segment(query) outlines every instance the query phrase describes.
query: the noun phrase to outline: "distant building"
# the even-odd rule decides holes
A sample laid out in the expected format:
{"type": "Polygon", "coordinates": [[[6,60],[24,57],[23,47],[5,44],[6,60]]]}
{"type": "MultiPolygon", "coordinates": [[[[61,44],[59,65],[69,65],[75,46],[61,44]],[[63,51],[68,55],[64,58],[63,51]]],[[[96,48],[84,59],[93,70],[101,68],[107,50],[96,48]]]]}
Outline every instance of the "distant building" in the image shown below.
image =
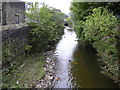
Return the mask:
{"type": "Polygon", "coordinates": [[[28,2],[25,4],[25,8],[26,12],[29,12],[30,10],[30,6],[34,3],[32,2],[28,2]]]}
{"type": "Polygon", "coordinates": [[[68,26],[68,22],[65,18],[63,22],[65,26],[68,26]]]}
{"type": "Polygon", "coordinates": [[[24,23],[25,21],[25,2],[0,2],[0,23],[3,25],[15,24],[24,23]]]}

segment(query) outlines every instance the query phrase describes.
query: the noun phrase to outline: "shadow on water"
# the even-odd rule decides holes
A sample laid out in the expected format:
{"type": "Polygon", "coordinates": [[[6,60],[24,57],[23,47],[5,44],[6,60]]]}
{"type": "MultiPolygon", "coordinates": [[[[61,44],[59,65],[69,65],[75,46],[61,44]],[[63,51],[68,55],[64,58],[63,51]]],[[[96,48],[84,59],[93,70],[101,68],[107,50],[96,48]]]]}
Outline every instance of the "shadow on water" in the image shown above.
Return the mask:
{"type": "Polygon", "coordinates": [[[112,80],[100,73],[101,69],[100,68],[100,63],[98,63],[97,59],[101,58],[96,55],[96,51],[90,46],[88,47],[82,46],[78,46],[73,56],[74,56],[74,61],[79,63],[77,64],[71,64],[71,73],[73,78],[72,83],[73,81],[73,85],[74,87],[87,88],[115,88],[117,87],[113,82],[112,80]]]}
{"type": "Polygon", "coordinates": [[[99,58],[96,54],[95,50],[91,47],[87,47],[79,45],[78,41],[77,43],[77,38],[75,32],[70,30],[70,31],[66,29],[68,28],[67,26],[64,30],[64,36],[63,34],[62,38],[56,46],[55,55],[57,59],[55,76],[55,80],[53,82],[53,87],[56,88],[69,88],[73,87],[88,88],[112,88],[116,87],[116,86],[111,79],[108,78],[102,74],[100,74],[99,62],[98,64],[97,59],[99,58]]]}

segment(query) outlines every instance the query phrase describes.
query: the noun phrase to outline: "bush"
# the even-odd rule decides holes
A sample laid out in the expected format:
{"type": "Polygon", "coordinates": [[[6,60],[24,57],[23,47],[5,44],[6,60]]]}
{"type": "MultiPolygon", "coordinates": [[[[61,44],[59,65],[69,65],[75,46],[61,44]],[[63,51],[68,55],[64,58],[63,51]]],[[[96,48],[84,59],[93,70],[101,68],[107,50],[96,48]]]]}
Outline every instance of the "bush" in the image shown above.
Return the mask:
{"type": "Polygon", "coordinates": [[[29,23],[30,27],[31,25],[32,30],[30,30],[30,42],[35,50],[35,47],[38,51],[40,48],[41,46],[42,48],[49,44],[50,42],[54,41],[60,37],[58,36],[61,36],[62,31],[63,33],[63,21],[65,17],[65,16],[60,10],[50,7],[49,7],[43,3],[41,8],[39,8],[39,4],[37,3],[33,4],[29,6],[31,7],[29,12],[27,12],[27,19],[29,23]]]}
{"type": "MultiPolygon", "coordinates": [[[[116,47],[117,41],[116,36],[118,32],[114,29],[117,25],[118,24],[117,19],[112,13],[108,13],[110,12],[106,9],[102,7],[97,8],[93,9],[93,13],[87,17],[86,16],[86,21],[82,22],[84,23],[84,26],[81,26],[85,28],[83,29],[82,33],[78,33],[80,34],[80,39],[86,41],[87,41],[91,44],[92,44],[93,47],[96,48],[97,51],[102,58],[101,60],[103,61],[100,61],[106,64],[103,68],[103,71],[102,72],[106,74],[112,78],[117,79],[118,77],[118,56],[117,58],[118,54],[118,51],[116,47]]],[[[80,31],[79,28],[78,31],[80,31]]]]}

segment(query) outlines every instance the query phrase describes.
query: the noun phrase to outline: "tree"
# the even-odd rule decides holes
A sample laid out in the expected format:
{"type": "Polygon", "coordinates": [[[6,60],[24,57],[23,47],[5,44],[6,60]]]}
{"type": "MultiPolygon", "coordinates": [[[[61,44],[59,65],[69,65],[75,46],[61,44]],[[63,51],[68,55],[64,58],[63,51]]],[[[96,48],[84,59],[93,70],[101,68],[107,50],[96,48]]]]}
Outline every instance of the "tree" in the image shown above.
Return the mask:
{"type": "Polygon", "coordinates": [[[99,7],[107,7],[108,8],[110,12],[114,12],[115,15],[120,15],[120,2],[73,2],[70,4],[72,4],[70,9],[71,9],[73,17],[73,18],[75,21],[78,20],[86,20],[86,18],[85,17],[91,14],[93,9],[99,7]]]}
{"type": "Polygon", "coordinates": [[[63,28],[63,21],[65,17],[65,14],[63,13],[59,10],[52,7],[50,7],[47,5],[43,3],[41,8],[39,8],[39,3],[35,2],[37,3],[32,3],[34,4],[30,5],[30,9],[29,12],[26,13],[28,22],[32,29],[31,31],[30,29],[30,40],[31,38],[30,43],[34,46],[32,47],[36,47],[38,49],[41,47],[43,47],[49,44],[57,39],[58,39],[58,38],[61,34],[64,31],[60,29],[63,28]]]}
{"type": "Polygon", "coordinates": [[[74,25],[75,30],[79,39],[80,40],[86,42],[90,44],[97,50],[98,54],[98,55],[102,58],[98,60],[106,65],[105,66],[101,66],[102,70],[102,74],[103,73],[107,75],[111,78],[115,80],[118,80],[119,67],[118,60],[119,57],[118,56],[120,50],[118,50],[119,48],[117,47],[119,42],[117,38],[115,37],[118,37],[118,33],[115,29],[116,26],[118,26],[118,18],[115,17],[118,15],[120,15],[120,1],[119,3],[109,2],[88,2],[73,2],[71,7],[72,15],[72,19],[73,19],[75,24],[74,25]]]}

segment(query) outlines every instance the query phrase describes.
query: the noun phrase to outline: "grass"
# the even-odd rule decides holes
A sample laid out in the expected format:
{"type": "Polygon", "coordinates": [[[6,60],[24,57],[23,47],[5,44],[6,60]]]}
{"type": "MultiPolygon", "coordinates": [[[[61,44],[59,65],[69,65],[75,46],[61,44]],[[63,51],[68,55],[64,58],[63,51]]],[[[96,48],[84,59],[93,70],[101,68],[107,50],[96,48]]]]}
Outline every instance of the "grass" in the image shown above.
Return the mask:
{"type": "Polygon", "coordinates": [[[24,59],[21,59],[17,60],[17,63],[18,64],[15,64],[16,62],[14,63],[15,65],[14,65],[10,67],[9,68],[9,69],[3,71],[3,75],[2,80],[3,78],[2,88],[30,88],[35,86],[35,83],[33,83],[40,79],[45,75],[45,72],[43,66],[45,63],[45,58],[46,58],[45,56],[41,54],[36,54],[38,55],[33,55],[28,57],[24,59]]]}

